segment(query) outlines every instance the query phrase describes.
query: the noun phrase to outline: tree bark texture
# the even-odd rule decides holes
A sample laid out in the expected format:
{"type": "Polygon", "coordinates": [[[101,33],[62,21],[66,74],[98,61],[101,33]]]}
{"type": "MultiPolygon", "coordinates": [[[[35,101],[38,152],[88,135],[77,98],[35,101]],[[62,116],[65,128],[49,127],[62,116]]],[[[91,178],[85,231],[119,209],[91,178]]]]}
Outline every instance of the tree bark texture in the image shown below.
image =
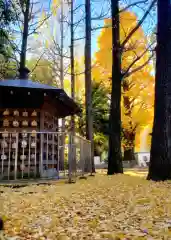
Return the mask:
{"type": "MultiPolygon", "coordinates": [[[[63,0],[61,0],[61,13],[60,30],[61,34],[60,38],[61,42],[60,51],[60,78],[61,88],[64,89],[64,72],[63,68],[64,64],[63,58],[64,42],[64,28],[63,24],[64,19],[63,0]]],[[[63,171],[64,168],[65,152],[65,147],[64,149],[65,141],[65,133],[64,135],[65,129],[65,120],[63,117],[62,122],[62,129],[61,146],[62,144],[61,153],[61,167],[63,171]]]]}
{"type": "MultiPolygon", "coordinates": [[[[75,77],[74,60],[74,18],[73,20],[74,15],[73,4],[73,0],[71,0],[71,42],[70,51],[71,57],[70,55],[71,59],[71,96],[74,101],[75,99],[75,77]]],[[[71,118],[71,129],[74,135],[75,131],[75,120],[73,115],[71,118]]]]}
{"type": "Polygon", "coordinates": [[[20,57],[20,74],[19,78],[21,79],[25,77],[25,75],[24,71],[22,71],[25,67],[26,63],[26,59],[27,45],[28,38],[29,26],[29,16],[30,4],[30,0],[26,0],[24,4],[25,6],[25,10],[23,5],[22,7],[23,15],[24,18],[23,23],[24,21],[23,26],[22,41],[20,57]]]}
{"type": "MultiPolygon", "coordinates": [[[[74,58],[74,2],[75,1],[71,0],[71,44],[70,49],[71,67],[71,96],[74,101],[75,101],[75,75],[74,58]]],[[[76,148],[74,143],[75,141],[75,117],[73,114],[71,117],[71,135],[70,139],[71,149],[71,153],[70,151],[71,156],[70,156],[72,160],[72,165],[71,167],[73,172],[77,171],[76,170],[76,148]]]]}
{"type": "Polygon", "coordinates": [[[85,13],[86,17],[85,22],[85,47],[85,92],[86,112],[86,137],[91,143],[91,158],[92,172],[95,172],[94,159],[94,151],[93,132],[93,123],[92,104],[92,88],[91,69],[91,7],[90,0],[85,0],[85,13]]]}
{"type": "Polygon", "coordinates": [[[125,110],[124,114],[129,118],[128,125],[128,129],[124,129],[122,130],[123,132],[124,152],[123,160],[128,161],[135,160],[134,152],[135,142],[135,131],[136,129],[134,125],[133,127],[132,118],[132,110],[131,101],[128,95],[127,97],[126,94],[129,90],[129,83],[126,78],[123,82],[123,91],[125,95],[123,98],[123,101],[125,110]]]}
{"type": "Polygon", "coordinates": [[[121,105],[120,107],[121,99],[121,58],[120,43],[119,22],[119,1],[117,0],[111,0],[112,20],[112,56],[113,60],[112,67],[112,83],[111,104],[110,108],[109,127],[109,143],[108,164],[108,174],[111,175],[117,173],[123,173],[122,157],[121,150],[121,105]]]}
{"type": "Polygon", "coordinates": [[[170,144],[171,130],[170,132],[171,124],[169,114],[169,103],[171,75],[171,70],[170,66],[171,62],[171,26],[171,5],[170,0],[158,0],[157,9],[158,7],[158,15],[157,38],[156,61],[156,68],[155,91],[155,101],[154,106],[155,106],[153,127],[152,136],[151,155],[149,169],[149,173],[147,179],[158,181],[163,181],[171,178],[171,148],[170,144]]]}
{"type": "Polygon", "coordinates": [[[134,152],[135,142],[135,133],[131,131],[125,131],[124,136],[125,145],[124,148],[124,154],[123,159],[124,161],[128,161],[135,160],[134,152]]]}

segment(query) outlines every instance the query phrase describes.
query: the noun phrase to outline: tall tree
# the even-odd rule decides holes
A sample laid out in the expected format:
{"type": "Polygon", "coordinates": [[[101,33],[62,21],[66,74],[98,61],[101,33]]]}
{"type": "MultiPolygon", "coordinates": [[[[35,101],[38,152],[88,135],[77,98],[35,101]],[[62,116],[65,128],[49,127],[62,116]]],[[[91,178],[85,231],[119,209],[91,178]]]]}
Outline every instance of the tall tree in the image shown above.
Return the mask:
{"type": "Polygon", "coordinates": [[[112,20],[112,82],[111,103],[110,109],[109,126],[109,143],[108,164],[108,174],[110,175],[116,173],[123,173],[122,161],[121,148],[121,110],[120,106],[121,98],[121,51],[120,47],[119,14],[119,1],[117,0],[111,0],[112,20]]]}
{"type": "MultiPolygon", "coordinates": [[[[153,103],[152,99],[153,93],[153,78],[151,75],[152,65],[150,61],[153,55],[151,52],[151,42],[149,43],[141,25],[139,28],[130,39],[122,51],[122,62],[121,66],[122,76],[122,99],[121,104],[122,112],[121,116],[122,122],[122,139],[124,154],[124,160],[130,160],[134,159],[134,149],[135,135],[137,130],[143,125],[147,124],[147,120],[149,120],[149,111],[153,111],[152,107],[153,103]],[[148,104],[148,111],[145,109],[148,104]]],[[[99,48],[95,54],[96,58],[96,63],[97,67],[93,69],[93,75],[96,80],[101,79],[110,91],[111,87],[112,63],[112,28],[108,27],[109,28],[104,28],[98,38],[99,48]]],[[[127,10],[120,13],[120,41],[122,42],[126,39],[128,35],[135,27],[139,22],[136,15],[134,13],[127,10]]],[[[105,26],[111,26],[111,19],[105,19],[105,26]]]]}
{"type": "Polygon", "coordinates": [[[25,69],[26,65],[26,56],[28,49],[28,42],[29,38],[35,34],[38,34],[40,29],[45,22],[49,19],[52,14],[53,13],[43,14],[43,7],[40,7],[40,2],[36,2],[32,0],[27,0],[19,1],[21,0],[17,0],[15,1],[11,1],[13,11],[15,12],[15,16],[17,24],[17,31],[16,28],[13,29],[16,35],[16,36],[18,36],[19,41],[17,44],[17,37],[14,40],[8,39],[10,43],[15,49],[18,56],[16,57],[16,61],[18,61],[18,57],[19,55],[19,60],[20,78],[24,78],[25,76],[25,71],[22,70],[25,69]]]}
{"type": "Polygon", "coordinates": [[[156,61],[155,91],[155,104],[154,119],[152,135],[151,155],[150,162],[148,178],[149,179],[157,181],[158,180],[164,180],[171,179],[171,144],[170,140],[171,134],[171,125],[169,113],[170,88],[171,68],[170,70],[171,58],[171,49],[170,45],[171,39],[171,5],[170,0],[158,0],[157,3],[158,14],[157,33],[156,61]]]}
{"type": "Polygon", "coordinates": [[[21,6],[23,14],[24,19],[23,20],[23,24],[22,41],[20,57],[20,76],[19,76],[21,79],[25,77],[23,74],[26,74],[23,71],[24,67],[25,69],[26,63],[26,59],[27,45],[29,30],[29,26],[30,10],[30,0],[26,0],[21,3],[21,6]]]}
{"type": "MultiPolygon", "coordinates": [[[[60,33],[61,31],[60,38],[61,42],[60,47],[60,78],[61,88],[64,89],[64,59],[63,55],[64,49],[64,5],[63,0],[61,0],[61,4],[60,5],[61,9],[60,20],[60,33]]],[[[62,122],[62,130],[61,145],[64,146],[65,142],[65,134],[64,136],[65,128],[65,120],[63,117],[62,122]]],[[[61,151],[61,157],[62,169],[64,166],[64,149],[62,146],[61,151]]]]}
{"type": "MultiPolygon", "coordinates": [[[[70,5],[70,20],[71,18],[70,27],[70,35],[71,33],[70,42],[70,57],[71,81],[71,96],[74,101],[75,99],[75,77],[74,60],[74,1],[72,0],[68,2],[70,5]]],[[[76,150],[73,143],[74,142],[75,128],[75,117],[73,116],[71,116],[71,127],[70,129],[71,133],[69,137],[69,158],[69,183],[73,182],[72,181],[71,177],[71,173],[73,169],[76,165],[76,163],[74,167],[71,163],[76,162],[76,150]]]]}
{"type": "Polygon", "coordinates": [[[93,134],[93,123],[92,104],[92,88],[91,69],[91,5],[90,0],[85,0],[85,45],[85,90],[86,110],[86,137],[91,143],[91,158],[92,168],[92,172],[95,172],[94,159],[94,153],[93,134]]]}
{"type": "MultiPolygon", "coordinates": [[[[70,27],[71,31],[71,38],[70,55],[71,71],[71,97],[72,97],[74,101],[75,99],[75,77],[74,60],[74,4],[73,0],[71,0],[71,23],[70,27]]],[[[71,129],[74,135],[75,129],[75,120],[73,115],[71,118],[71,129]]]]}
{"type": "MultiPolygon", "coordinates": [[[[132,72],[132,67],[135,62],[137,62],[140,56],[137,56],[137,59],[131,63],[128,67],[126,71],[121,71],[121,58],[131,39],[146,19],[154,5],[157,0],[153,0],[150,4],[148,8],[142,17],[138,22],[132,29],[129,29],[128,33],[124,40],[120,43],[119,13],[126,10],[119,10],[119,1],[111,1],[112,15],[112,73],[112,83],[111,104],[109,124],[110,131],[109,132],[109,143],[108,170],[108,174],[120,173],[123,172],[122,166],[121,147],[121,117],[120,115],[121,111],[120,107],[121,93],[121,87],[122,81],[127,74],[127,70],[132,72]]],[[[106,28],[110,28],[109,24],[106,28]]]]}

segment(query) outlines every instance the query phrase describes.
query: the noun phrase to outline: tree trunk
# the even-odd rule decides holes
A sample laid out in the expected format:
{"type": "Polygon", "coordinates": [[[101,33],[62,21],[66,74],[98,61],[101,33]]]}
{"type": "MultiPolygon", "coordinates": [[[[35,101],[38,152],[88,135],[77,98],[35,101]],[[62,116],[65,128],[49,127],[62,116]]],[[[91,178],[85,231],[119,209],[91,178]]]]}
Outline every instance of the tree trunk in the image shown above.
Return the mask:
{"type": "Polygon", "coordinates": [[[120,107],[121,99],[121,60],[120,43],[119,22],[119,1],[117,0],[111,0],[112,18],[112,56],[113,60],[112,67],[112,83],[111,104],[110,108],[109,129],[109,143],[108,164],[108,174],[111,175],[117,173],[123,173],[122,157],[121,150],[121,105],[120,107]]]}
{"type": "Polygon", "coordinates": [[[24,6],[22,6],[22,9],[24,17],[23,30],[22,39],[22,43],[20,57],[20,74],[19,78],[21,79],[25,77],[25,72],[24,74],[23,72],[24,67],[25,69],[26,61],[27,44],[28,37],[29,25],[29,16],[30,4],[30,0],[26,0],[25,3],[25,9],[24,11],[24,6]],[[24,75],[23,77],[23,73],[24,75]]]}
{"type": "MultiPolygon", "coordinates": [[[[128,125],[128,129],[123,129],[123,134],[124,148],[124,156],[123,160],[128,161],[134,160],[135,159],[134,155],[135,137],[135,127],[133,126],[132,117],[132,109],[131,102],[129,97],[125,95],[124,97],[123,98],[124,106],[125,110],[124,114],[128,117],[129,117],[128,125]]],[[[123,88],[124,94],[126,94],[129,90],[129,83],[126,78],[123,83],[123,88]]]]}
{"type": "Polygon", "coordinates": [[[171,61],[171,49],[170,45],[171,39],[171,29],[170,31],[171,22],[170,20],[171,16],[170,12],[171,8],[170,0],[158,0],[158,15],[157,38],[156,61],[156,68],[155,91],[155,105],[153,129],[152,136],[151,155],[149,169],[149,173],[147,179],[156,180],[154,181],[171,179],[171,166],[170,143],[169,141],[171,136],[170,133],[170,124],[168,112],[169,108],[168,103],[168,91],[169,83],[171,80],[171,71],[170,67],[171,61]]]}
{"type": "MultiPolygon", "coordinates": [[[[71,72],[71,96],[74,101],[75,101],[75,76],[74,59],[74,8],[73,10],[74,4],[73,0],[71,0],[71,44],[70,48],[71,72]]],[[[71,131],[70,140],[71,148],[71,152],[68,154],[72,155],[70,156],[71,162],[70,161],[72,171],[75,171],[76,174],[76,148],[74,143],[75,141],[75,118],[72,114],[71,119],[71,131]]],[[[69,181],[70,183],[70,178],[69,181]]]]}
{"type": "MultiPolygon", "coordinates": [[[[74,61],[74,24],[73,20],[74,22],[73,16],[74,18],[73,2],[73,0],[71,0],[71,44],[70,48],[71,52],[70,51],[71,63],[71,96],[74,101],[75,99],[75,76],[74,61]]],[[[72,128],[76,127],[73,125],[75,125],[74,122],[74,117],[72,117],[72,128]]]]}
{"type": "Polygon", "coordinates": [[[128,161],[135,160],[134,152],[135,142],[135,134],[136,133],[127,131],[126,133],[125,131],[124,138],[125,143],[124,150],[124,155],[123,159],[124,161],[128,161]]]}
{"type": "Polygon", "coordinates": [[[132,147],[128,148],[124,148],[124,154],[123,161],[130,161],[135,159],[134,152],[134,147],[130,148],[132,147]]]}
{"type": "Polygon", "coordinates": [[[90,0],[85,0],[85,13],[86,17],[85,21],[86,27],[85,36],[85,92],[86,112],[86,137],[91,143],[91,156],[92,172],[95,172],[94,159],[94,151],[93,132],[93,123],[92,104],[92,90],[91,71],[91,7],[90,0]]]}
{"type": "MultiPolygon", "coordinates": [[[[64,28],[63,23],[64,19],[63,8],[63,0],[61,0],[61,22],[60,26],[61,36],[60,35],[61,44],[60,49],[61,47],[60,56],[60,76],[61,88],[64,89],[64,78],[63,63],[64,65],[63,61],[63,57],[64,41],[64,31],[63,26],[64,28]]],[[[62,122],[62,131],[61,144],[63,147],[61,148],[61,152],[60,156],[61,166],[62,170],[64,170],[64,166],[65,152],[65,133],[64,135],[65,129],[65,120],[63,117],[62,122]]]]}

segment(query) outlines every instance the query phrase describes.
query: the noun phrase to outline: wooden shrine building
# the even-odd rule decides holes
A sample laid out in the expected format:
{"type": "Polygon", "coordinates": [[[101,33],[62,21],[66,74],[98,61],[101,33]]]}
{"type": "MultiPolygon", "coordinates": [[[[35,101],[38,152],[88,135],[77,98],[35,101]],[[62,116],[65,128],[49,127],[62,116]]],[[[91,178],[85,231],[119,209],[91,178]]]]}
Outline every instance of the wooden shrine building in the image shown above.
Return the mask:
{"type": "Polygon", "coordinates": [[[59,168],[59,152],[58,143],[59,139],[58,130],[58,119],[71,115],[79,113],[80,110],[76,103],[66,94],[64,90],[51,86],[42,84],[28,80],[28,75],[29,71],[26,67],[24,70],[23,79],[5,80],[0,81],[0,159],[0,179],[13,179],[35,176],[40,176],[44,168],[59,168]]]}

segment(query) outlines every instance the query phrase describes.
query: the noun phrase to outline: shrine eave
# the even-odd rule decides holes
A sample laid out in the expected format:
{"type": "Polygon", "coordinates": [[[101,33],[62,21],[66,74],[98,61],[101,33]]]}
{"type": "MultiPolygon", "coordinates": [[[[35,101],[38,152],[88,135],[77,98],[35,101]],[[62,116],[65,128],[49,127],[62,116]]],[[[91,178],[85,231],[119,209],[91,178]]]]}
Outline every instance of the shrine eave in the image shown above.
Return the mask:
{"type": "Polygon", "coordinates": [[[51,96],[51,97],[56,99],[57,103],[59,100],[68,110],[68,115],[70,115],[79,114],[81,111],[80,107],[69,97],[63,89],[58,88],[44,84],[38,83],[39,82],[34,82],[30,80],[14,79],[16,80],[1,80],[0,83],[0,88],[3,89],[3,88],[8,89],[11,91],[15,91],[16,90],[20,92],[27,90],[29,92],[38,93],[42,92],[41,93],[51,96]]]}

